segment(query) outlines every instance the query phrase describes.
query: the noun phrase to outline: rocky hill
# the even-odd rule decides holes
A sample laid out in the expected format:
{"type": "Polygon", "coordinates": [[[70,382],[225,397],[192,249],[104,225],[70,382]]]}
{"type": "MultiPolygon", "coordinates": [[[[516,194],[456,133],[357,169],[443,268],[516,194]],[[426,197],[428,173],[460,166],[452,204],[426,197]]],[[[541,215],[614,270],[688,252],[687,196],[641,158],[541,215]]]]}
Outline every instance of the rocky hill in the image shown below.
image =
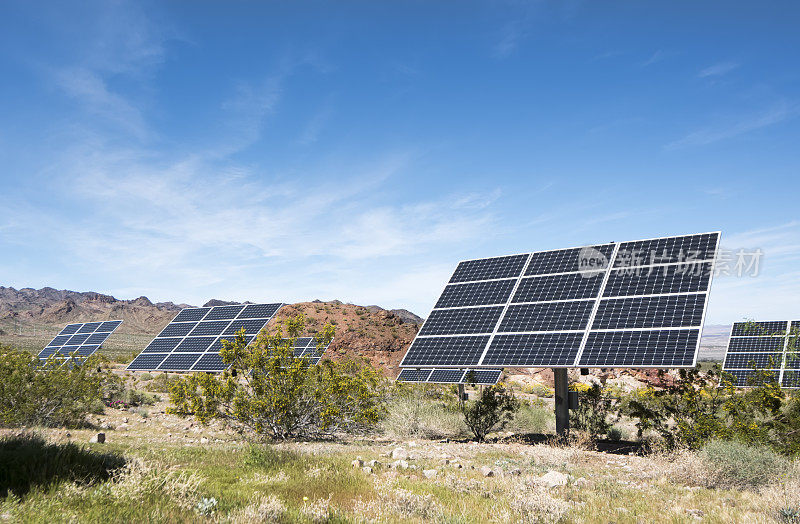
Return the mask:
{"type": "MultiPolygon", "coordinates": [[[[153,303],[145,297],[129,300],[119,300],[112,296],[93,292],[79,292],[49,288],[40,289],[0,287],[0,342],[14,345],[32,350],[40,349],[65,323],[115,319],[123,319],[123,324],[104,346],[113,356],[127,354],[142,349],[153,335],[159,332],[187,304],[153,303]]],[[[413,339],[423,319],[405,309],[387,310],[375,305],[362,306],[335,301],[324,302],[318,301],[286,305],[272,322],[300,313],[306,314],[308,333],[314,333],[329,321],[337,327],[336,338],[326,354],[334,359],[349,356],[365,357],[390,375],[398,373],[397,366],[406,349],[413,339]]],[[[223,300],[211,299],[203,305],[208,306],[232,304],[223,300]]]]}

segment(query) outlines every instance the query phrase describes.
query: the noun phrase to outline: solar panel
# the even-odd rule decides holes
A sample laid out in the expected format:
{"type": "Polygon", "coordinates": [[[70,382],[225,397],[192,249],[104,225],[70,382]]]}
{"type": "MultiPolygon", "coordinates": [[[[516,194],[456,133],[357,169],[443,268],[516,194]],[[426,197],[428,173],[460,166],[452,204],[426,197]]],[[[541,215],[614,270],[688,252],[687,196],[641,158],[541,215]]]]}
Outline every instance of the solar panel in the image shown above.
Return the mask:
{"type": "Polygon", "coordinates": [[[127,370],[138,371],[169,371],[180,372],[197,371],[220,372],[228,368],[219,355],[223,339],[232,340],[239,329],[245,328],[245,341],[249,345],[277,312],[283,304],[270,304],[231,305],[197,308],[185,308],[174,318],[128,366],[127,370]]]}
{"type": "Polygon", "coordinates": [[[424,383],[457,384],[494,385],[498,382],[502,374],[502,369],[488,369],[476,370],[454,369],[422,369],[406,368],[401,371],[396,380],[403,382],[424,383]]]}
{"type": "Polygon", "coordinates": [[[758,322],[738,322],[733,324],[723,367],[723,371],[735,377],[735,386],[744,387],[755,385],[750,381],[756,369],[770,371],[783,388],[800,388],[800,354],[798,354],[798,321],[762,321],[758,322]]]}
{"type": "Polygon", "coordinates": [[[121,324],[122,320],[67,324],[43,350],[39,353],[38,358],[44,360],[52,356],[56,359],[69,359],[71,354],[82,359],[87,358],[97,351],[106,340],[121,324]]]}
{"type": "Polygon", "coordinates": [[[720,233],[709,233],[579,247],[460,262],[401,363],[401,368],[572,367],[690,367],[695,365],[720,233]]]}

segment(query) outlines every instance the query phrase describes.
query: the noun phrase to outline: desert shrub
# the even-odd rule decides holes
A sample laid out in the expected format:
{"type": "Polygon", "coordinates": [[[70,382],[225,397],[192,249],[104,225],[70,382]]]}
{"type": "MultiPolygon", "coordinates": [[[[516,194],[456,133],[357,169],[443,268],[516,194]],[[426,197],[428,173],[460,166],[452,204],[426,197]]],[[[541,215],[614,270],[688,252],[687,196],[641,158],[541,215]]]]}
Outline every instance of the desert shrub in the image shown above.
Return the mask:
{"type": "Polygon", "coordinates": [[[35,486],[42,488],[64,481],[69,481],[84,484],[91,484],[109,479],[115,470],[125,465],[125,459],[114,453],[97,453],[86,449],[74,443],[54,444],[48,443],[40,436],[34,434],[0,437],[0,498],[12,493],[18,496],[23,496],[35,486]]]}
{"type": "Polygon", "coordinates": [[[737,440],[754,445],[768,445],[782,453],[793,454],[800,452],[800,431],[796,431],[800,420],[800,401],[782,391],[770,372],[757,370],[750,389],[737,390],[725,374],[721,374],[717,365],[705,374],[698,369],[680,370],[680,378],[674,384],[663,389],[643,388],[624,396],[620,403],[618,414],[630,417],[636,421],[638,437],[651,430],[659,434],[667,448],[685,447],[698,450],[711,440],[737,440]]]}
{"type": "Polygon", "coordinates": [[[765,446],[752,446],[741,442],[712,440],[705,445],[700,452],[700,456],[706,466],[709,473],[708,484],[714,487],[727,488],[755,488],[765,485],[774,481],[791,470],[792,462],[765,446]]]}
{"type": "Polygon", "coordinates": [[[598,384],[573,384],[570,389],[578,392],[579,396],[578,408],[570,411],[570,424],[574,429],[585,431],[592,437],[605,436],[611,427],[609,420],[614,399],[604,395],[602,387],[598,384]]]}
{"type": "Polygon", "coordinates": [[[95,410],[98,402],[106,399],[109,391],[118,389],[121,379],[104,366],[98,366],[98,360],[92,357],[81,365],[65,365],[52,359],[42,363],[34,355],[0,347],[0,426],[11,427],[40,425],[45,426],[78,426],[84,424],[85,416],[95,410]]]}
{"type": "MultiPolygon", "coordinates": [[[[279,322],[276,333],[269,335],[261,334],[252,345],[248,345],[243,331],[238,332],[233,341],[224,341],[220,354],[223,361],[231,367],[221,375],[197,374],[177,379],[170,387],[170,399],[174,405],[168,412],[186,416],[193,415],[203,424],[218,417],[251,434],[269,436],[276,439],[318,437],[332,434],[338,431],[363,432],[375,426],[384,414],[384,378],[366,362],[324,360],[313,366],[308,357],[295,357],[291,345],[304,328],[305,320],[302,315],[279,322]]],[[[317,338],[319,346],[327,345],[334,336],[334,327],[328,323],[317,338]]]]}
{"type": "Polygon", "coordinates": [[[606,435],[609,440],[616,441],[622,440],[625,436],[625,432],[624,429],[617,426],[612,426],[607,429],[606,435]]]}
{"type": "Polygon", "coordinates": [[[552,409],[546,407],[543,401],[539,400],[529,401],[520,398],[518,411],[514,414],[514,418],[508,422],[506,429],[517,433],[546,433],[553,422],[552,409]]]}
{"type": "Polygon", "coordinates": [[[506,388],[502,383],[497,385],[485,387],[480,393],[478,399],[465,402],[462,407],[462,412],[467,426],[479,442],[483,442],[487,434],[493,431],[503,429],[508,422],[513,419],[515,414],[519,410],[520,402],[514,397],[513,390],[506,388]]]}
{"type": "Polygon", "coordinates": [[[143,382],[149,381],[153,379],[154,378],[152,374],[146,372],[142,374],[137,378],[143,382]]]}
{"type": "Polygon", "coordinates": [[[445,388],[424,384],[409,384],[395,383],[400,384],[392,389],[391,398],[386,406],[386,415],[380,423],[380,430],[397,438],[423,438],[427,439],[462,438],[469,434],[455,394],[451,392],[441,393],[445,388]]]}
{"type": "Polygon", "coordinates": [[[173,384],[178,380],[178,377],[172,377],[166,372],[157,375],[145,385],[146,391],[161,393],[169,393],[170,387],[173,384]]]}
{"type": "Polygon", "coordinates": [[[544,385],[539,383],[531,385],[523,385],[521,389],[522,392],[528,394],[532,394],[542,398],[550,398],[554,397],[554,388],[544,385]]]}

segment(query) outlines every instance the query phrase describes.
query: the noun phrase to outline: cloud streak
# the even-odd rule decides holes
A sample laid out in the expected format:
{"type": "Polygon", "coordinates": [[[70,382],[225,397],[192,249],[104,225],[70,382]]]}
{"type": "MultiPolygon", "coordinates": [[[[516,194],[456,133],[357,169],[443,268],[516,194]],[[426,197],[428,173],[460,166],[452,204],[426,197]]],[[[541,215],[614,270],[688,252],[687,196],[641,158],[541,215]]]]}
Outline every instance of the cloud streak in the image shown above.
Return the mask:
{"type": "Polygon", "coordinates": [[[664,145],[665,150],[676,150],[691,147],[703,146],[730,139],[777,124],[798,116],[798,105],[784,102],[771,108],[738,120],[722,126],[714,127],[709,127],[692,132],[679,139],[664,145]]]}

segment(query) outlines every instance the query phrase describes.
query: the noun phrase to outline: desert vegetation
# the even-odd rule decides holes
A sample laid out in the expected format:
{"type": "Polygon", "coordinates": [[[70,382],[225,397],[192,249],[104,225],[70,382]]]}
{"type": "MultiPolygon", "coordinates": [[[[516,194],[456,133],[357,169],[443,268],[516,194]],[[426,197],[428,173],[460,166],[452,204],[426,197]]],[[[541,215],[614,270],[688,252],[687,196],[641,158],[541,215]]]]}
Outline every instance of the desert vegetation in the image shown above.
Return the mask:
{"type": "MultiPolygon", "coordinates": [[[[30,354],[4,347],[0,353],[0,426],[0,519],[11,521],[314,522],[793,522],[800,522],[800,466],[797,461],[800,399],[779,388],[769,373],[755,374],[751,389],[735,389],[718,367],[685,371],[661,387],[644,386],[630,390],[591,378],[571,384],[583,400],[571,416],[572,432],[567,440],[553,436],[552,388],[503,382],[496,387],[468,388],[469,400],[459,399],[455,386],[394,384],[361,359],[325,361],[316,366],[292,355],[290,339],[306,328],[303,316],[287,317],[250,347],[238,336],[225,345],[221,355],[232,367],[223,375],[127,374],[97,356],[82,366],[38,365],[30,354]]],[[[334,335],[333,324],[318,328],[320,345],[334,335]]]]}

